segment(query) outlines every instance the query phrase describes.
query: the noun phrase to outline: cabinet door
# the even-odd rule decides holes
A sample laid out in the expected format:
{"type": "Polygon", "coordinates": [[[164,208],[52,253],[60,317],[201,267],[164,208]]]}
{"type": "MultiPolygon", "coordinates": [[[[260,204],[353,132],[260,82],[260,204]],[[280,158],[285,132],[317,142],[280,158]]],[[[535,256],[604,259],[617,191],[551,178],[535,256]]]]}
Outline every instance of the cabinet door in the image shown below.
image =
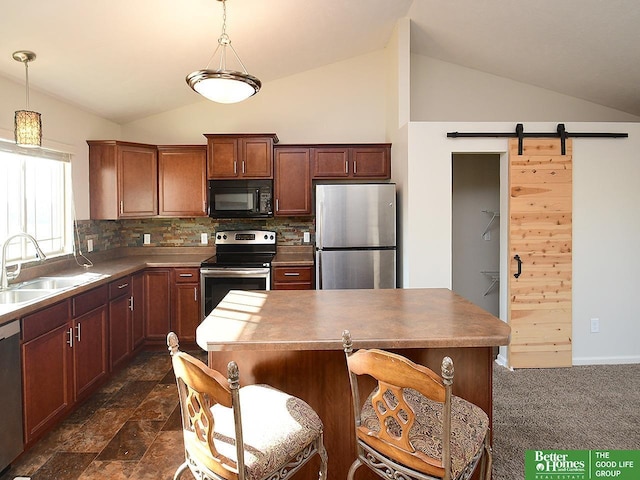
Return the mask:
{"type": "Polygon", "coordinates": [[[54,425],[64,416],[73,403],[73,398],[71,374],[72,370],[72,350],[68,342],[72,333],[68,321],[31,340],[22,344],[24,420],[25,443],[29,444],[54,425]]]}
{"type": "Polygon", "coordinates": [[[120,207],[119,217],[143,217],[154,216],[158,214],[157,193],[157,151],[155,147],[147,147],[118,145],[118,183],[120,207]]]}
{"type": "Polygon", "coordinates": [[[369,178],[386,179],[390,178],[390,149],[387,147],[353,147],[351,150],[352,174],[354,178],[369,178]]]}
{"type": "Polygon", "coordinates": [[[200,305],[200,289],[198,283],[184,283],[175,285],[174,310],[173,323],[172,327],[179,338],[181,342],[195,342],[196,334],[196,329],[200,323],[201,310],[200,305]]]}
{"type": "Polygon", "coordinates": [[[310,152],[308,148],[278,147],[275,151],[275,179],[274,184],[275,216],[287,216],[308,215],[312,214],[312,191],[310,169],[310,152]]]}
{"type": "Polygon", "coordinates": [[[144,274],[142,272],[134,274],[131,278],[132,282],[131,295],[131,302],[132,332],[132,351],[144,343],[145,335],[144,326],[145,328],[145,318],[144,313],[145,309],[144,294],[145,289],[144,284],[144,274]]]}
{"type": "Polygon", "coordinates": [[[109,355],[110,371],[114,370],[128,359],[132,351],[131,330],[131,277],[125,277],[125,278],[109,283],[109,355]]]}
{"type": "Polygon", "coordinates": [[[107,335],[107,308],[104,304],[98,308],[77,318],[73,322],[73,333],[74,337],[73,349],[74,383],[75,399],[79,400],[91,393],[93,388],[108,374],[107,335]]]}
{"type": "Polygon", "coordinates": [[[312,149],[313,167],[313,178],[317,179],[346,178],[350,176],[349,161],[349,147],[319,147],[312,149]]]}
{"type": "Polygon", "coordinates": [[[241,166],[240,164],[241,176],[244,178],[273,178],[273,139],[268,137],[259,137],[255,138],[243,138],[241,141],[241,166]]]}
{"type": "Polygon", "coordinates": [[[235,178],[239,176],[238,162],[239,158],[239,140],[234,137],[208,137],[207,166],[207,178],[214,179],[235,178]]]}
{"type": "Polygon", "coordinates": [[[161,344],[166,342],[166,336],[171,330],[171,269],[153,268],[145,271],[145,290],[144,294],[145,302],[145,318],[146,340],[161,344]]]}
{"type": "Polygon", "coordinates": [[[206,146],[197,146],[158,147],[158,161],[159,181],[158,185],[159,205],[159,215],[176,217],[181,216],[193,217],[198,216],[206,216],[206,200],[207,196],[206,183],[206,146]]]}

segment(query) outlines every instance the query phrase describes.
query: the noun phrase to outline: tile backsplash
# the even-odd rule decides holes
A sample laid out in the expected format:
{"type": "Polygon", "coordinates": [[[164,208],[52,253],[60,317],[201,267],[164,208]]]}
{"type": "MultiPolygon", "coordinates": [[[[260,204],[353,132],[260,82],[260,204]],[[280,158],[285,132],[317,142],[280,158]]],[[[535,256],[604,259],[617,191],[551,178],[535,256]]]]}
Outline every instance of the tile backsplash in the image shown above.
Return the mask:
{"type": "Polygon", "coordinates": [[[201,233],[208,233],[209,246],[214,244],[213,236],[216,231],[223,230],[255,229],[260,230],[272,230],[276,232],[278,245],[303,245],[303,232],[310,232],[312,244],[315,236],[315,224],[313,218],[297,217],[274,218],[261,220],[242,220],[238,219],[216,220],[206,217],[194,218],[165,218],[118,220],[80,220],[76,222],[77,228],[76,241],[80,242],[82,251],[86,252],[88,239],[93,240],[93,251],[103,251],[120,247],[134,247],[143,246],[143,234],[150,234],[150,246],[201,246],[201,233]]]}

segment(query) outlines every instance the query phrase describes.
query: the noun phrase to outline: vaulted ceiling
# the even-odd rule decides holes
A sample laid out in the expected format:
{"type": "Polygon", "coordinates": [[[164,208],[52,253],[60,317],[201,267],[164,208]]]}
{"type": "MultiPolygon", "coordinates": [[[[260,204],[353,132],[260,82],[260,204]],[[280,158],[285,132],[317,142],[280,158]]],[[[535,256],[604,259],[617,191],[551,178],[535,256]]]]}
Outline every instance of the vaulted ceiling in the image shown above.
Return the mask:
{"type": "MultiPolygon", "coordinates": [[[[384,48],[398,19],[406,16],[412,20],[412,52],[562,93],[640,116],[640,3],[636,0],[422,0],[227,0],[227,32],[249,72],[261,79],[263,83],[384,48]]],[[[188,88],[183,78],[191,71],[204,68],[216,46],[222,23],[222,5],[217,0],[54,0],[24,0],[4,2],[0,13],[0,75],[24,84],[24,67],[10,57],[15,50],[33,50],[38,58],[30,67],[30,87],[119,123],[123,123],[199,101],[200,97],[188,88]]]]}

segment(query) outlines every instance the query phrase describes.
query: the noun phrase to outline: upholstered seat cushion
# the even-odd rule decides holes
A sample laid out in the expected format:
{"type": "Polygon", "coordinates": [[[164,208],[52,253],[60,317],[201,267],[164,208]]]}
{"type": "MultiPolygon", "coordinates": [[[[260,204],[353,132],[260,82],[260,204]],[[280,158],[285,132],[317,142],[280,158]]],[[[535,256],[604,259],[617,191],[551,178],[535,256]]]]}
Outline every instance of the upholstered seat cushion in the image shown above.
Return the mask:
{"type": "MultiPolygon", "coordinates": [[[[245,454],[244,458],[247,478],[257,480],[285,465],[318,437],[323,428],[321,420],[311,407],[302,400],[265,385],[248,385],[239,390],[242,419],[245,454]]],[[[215,422],[215,447],[221,454],[236,461],[235,430],[232,410],[216,404],[212,409],[215,422]]]]}
{"type": "MultiPolygon", "coordinates": [[[[455,480],[482,447],[488,429],[489,421],[487,414],[480,408],[456,396],[452,396],[451,431],[451,440],[452,478],[455,480]]],[[[443,404],[428,399],[413,389],[404,389],[404,398],[407,403],[415,412],[416,420],[409,433],[410,441],[414,448],[433,458],[442,459],[442,414],[443,404]]],[[[361,411],[361,424],[373,432],[380,432],[380,426],[372,404],[372,397],[377,392],[376,388],[365,402],[361,411]]]]}

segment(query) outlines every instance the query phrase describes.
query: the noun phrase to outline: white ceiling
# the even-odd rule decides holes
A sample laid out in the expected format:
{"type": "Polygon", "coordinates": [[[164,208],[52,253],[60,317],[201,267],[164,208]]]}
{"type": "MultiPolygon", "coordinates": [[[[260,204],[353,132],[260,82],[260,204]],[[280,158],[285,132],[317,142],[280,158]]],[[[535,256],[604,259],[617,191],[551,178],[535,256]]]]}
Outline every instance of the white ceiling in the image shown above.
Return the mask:
{"type": "MultiPolygon", "coordinates": [[[[248,71],[265,82],[384,48],[399,17],[412,18],[412,52],[559,92],[640,116],[640,1],[634,0],[231,0],[227,1],[227,32],[248,71]]],[[[216,46],[222,23],[222,4],[214,0],[8,0],[3,2],[0,18],[0,75],[24,84],[24,67],[10,57],[15,50],[33,50],[38,58],[29,67],[31,88],[51,95],[121,124],[202,100],[183,81],[189,72],[204,68],[216,46]]]]}

